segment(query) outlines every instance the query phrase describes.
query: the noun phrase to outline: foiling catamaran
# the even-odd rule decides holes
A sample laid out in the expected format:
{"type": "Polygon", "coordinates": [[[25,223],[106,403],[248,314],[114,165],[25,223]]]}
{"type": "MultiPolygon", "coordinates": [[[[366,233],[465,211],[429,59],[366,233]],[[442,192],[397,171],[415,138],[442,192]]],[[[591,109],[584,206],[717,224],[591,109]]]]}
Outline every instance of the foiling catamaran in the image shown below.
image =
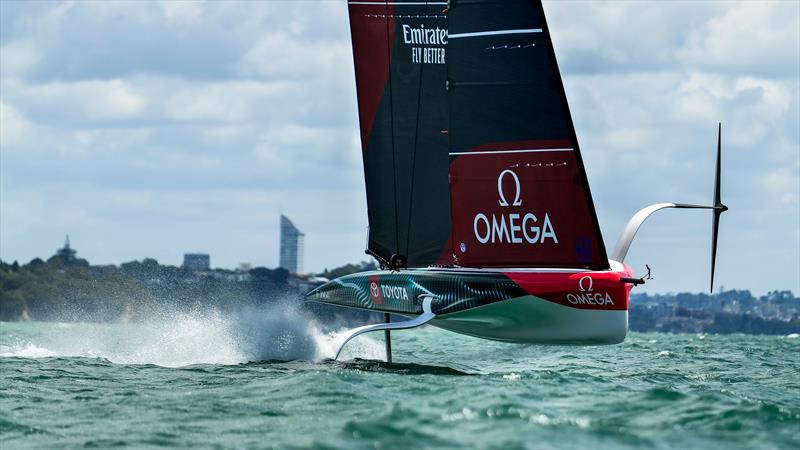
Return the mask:
{"type": "Polygon", "coordinates": [[[340,334],[336,346],[336,358],[349,339],[366,332],[385,330],[388,362],[392,360],[389,330],[411,328],[426,324],[476,337],[518,343],[590,345],[619,343],[626,337],[629,294],[633,286],[644,283],[646,278],[636,278],[624,259],[637,229],[651,213],[664,208],[712,209],[711,285],[712,289],[719,217],[727,208],[720,200],[720,127],[718,134],[714,198],[711,206],[661,202],[640,210],[629,220],[610,259],[606,253],[541,1],[452,0],[448,2],[400,1],[348,1],[354,58],[369,221],[367,252],[379,261],[382,270],[357,273],[333,280],[308,293],[309,301],[382,312],[386,323],[367,325],[340,334]],[[409,317],[405,322],[390,322],[389,313],[409,317]]]}

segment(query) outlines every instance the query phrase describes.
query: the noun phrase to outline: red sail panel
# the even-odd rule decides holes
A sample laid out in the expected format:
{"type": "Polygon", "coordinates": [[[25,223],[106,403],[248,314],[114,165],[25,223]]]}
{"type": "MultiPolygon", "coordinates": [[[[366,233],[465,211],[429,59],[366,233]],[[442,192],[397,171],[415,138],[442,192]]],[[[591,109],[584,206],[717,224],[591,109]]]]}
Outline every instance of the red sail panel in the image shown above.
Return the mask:
{"type": "Polygon", "coordinates": [[[366,151],[371,129],[384,92],[389,73],[391,53],[394,42],[394,6],[390,4],[376,3],[372,4],[354,3],[350,2],[349,6],[350,26],[356,78],[357,82],[357,91],[362,150],[366,151]]]}
{"type": "Polygon", "coordinates": [[[565,94],[540,2],[455,2],[448,11],[448,103],[449,107],[451,226],[452,259],[459,265],[485,267],[579,267],[596,270],[609,267],[565,94]]]}
{"type": "Polygon", "coordinates": [[[582,184],[578,182],[577,165],[574,150],[565,141],[561,147],[548,149],[516,149],[510,152],[496,151],[476,151],[455,158],[450,167],[454,251],[459,265],[485,267],[583,267],[597,263],[598,241],[593,239],[593,225],[582,184]]]}

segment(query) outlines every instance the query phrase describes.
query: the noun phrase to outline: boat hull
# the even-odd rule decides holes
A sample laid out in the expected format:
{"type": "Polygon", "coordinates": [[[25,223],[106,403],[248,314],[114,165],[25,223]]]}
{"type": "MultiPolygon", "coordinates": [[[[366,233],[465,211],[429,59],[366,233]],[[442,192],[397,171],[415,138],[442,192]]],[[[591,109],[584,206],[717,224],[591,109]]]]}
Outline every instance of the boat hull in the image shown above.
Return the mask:
{"type": "Polygon", "coordinates": [[[624,340],[627,330],[628,297],[631,285],[621,281],[619,277],[631,277],[630,268],[617,264],[619,270],[605,271],[590,271],[561,269],[545,270],[510,270],[424,269],[395,272],[376,271],[353,274],[326,283],[307,294],[310,301],[415,317],[422,312],[422,298],[429,295],[435,298],[432,308],[437,317],[428,324],[454,332],[482,338],[507,342],[564,345],[588,345],[615,344],[624,340]]]}
{"type": "Polygon", "coordinates": [[[445,315],[433,320],[428,324],[450,331],[481,338],[506,342],[560,345],[597,345],[616,344],[622,342],[625,338],[628,326],[628,310],[583,310],[562,306],[534,296],[525,296],[445,315]]]}

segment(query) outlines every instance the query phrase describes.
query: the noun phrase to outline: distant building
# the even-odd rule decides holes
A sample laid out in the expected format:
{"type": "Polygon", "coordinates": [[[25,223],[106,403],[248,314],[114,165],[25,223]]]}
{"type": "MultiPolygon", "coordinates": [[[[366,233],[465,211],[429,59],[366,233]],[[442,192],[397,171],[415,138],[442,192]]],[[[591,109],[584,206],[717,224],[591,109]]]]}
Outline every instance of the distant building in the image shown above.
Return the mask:
{"type": "Polygon", "coordinates": [[[249,272],[252,268],[252,264],[248,262],[244,262],[240,263],[237,269],[238,272],[242,272],[244,273],[249,272]]]}
{"type": "Polygon", "coordinates": [[[47,259],[47,263],[63,269],[67,267],[77,266],[84,267],[90,266],[87,260],[77,257],[77,251],[70,246],[69,236],[66,235],[64,246],[56,251],[54,255],[47,259]]]}
{"type": "Polygon", "coordinates": [[[296,228],[289,218],[281,214],[280,221],[280,258],[279,266],[286,269],[291,273],[301,273],[303,269],[304,235],[300,230],[296,228]]]}
{"type": "Polygon", "coordinates": [[[70,247],[70,242],[69,235],[66,235],[64,246],[63,248],[57,250],[55,256],[59,257],[65,265],[69,265],[74,262],[77,258],[76,257],[77,251],[70,247]]]}
{"type": "Polygon", "coordinates": [[[210,258],[209,254],[195,253],[185,253],[184,258],[183,267],[190,270],[195,271],[206,271],[210,270],[210,258]]]}

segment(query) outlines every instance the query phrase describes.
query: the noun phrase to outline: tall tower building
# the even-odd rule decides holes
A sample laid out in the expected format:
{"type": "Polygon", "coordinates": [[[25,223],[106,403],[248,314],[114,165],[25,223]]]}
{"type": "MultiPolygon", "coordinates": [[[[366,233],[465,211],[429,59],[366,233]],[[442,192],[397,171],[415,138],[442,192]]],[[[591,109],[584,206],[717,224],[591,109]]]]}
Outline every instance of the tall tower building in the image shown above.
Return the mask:
{"type": "Polygon", "coordinates": [[[291,221],[288,217],[281,215],[280,220],[280,259],[279,266],[286,269],[291,273],[301,273],[303,269],[304,235],[291,221]]]}

